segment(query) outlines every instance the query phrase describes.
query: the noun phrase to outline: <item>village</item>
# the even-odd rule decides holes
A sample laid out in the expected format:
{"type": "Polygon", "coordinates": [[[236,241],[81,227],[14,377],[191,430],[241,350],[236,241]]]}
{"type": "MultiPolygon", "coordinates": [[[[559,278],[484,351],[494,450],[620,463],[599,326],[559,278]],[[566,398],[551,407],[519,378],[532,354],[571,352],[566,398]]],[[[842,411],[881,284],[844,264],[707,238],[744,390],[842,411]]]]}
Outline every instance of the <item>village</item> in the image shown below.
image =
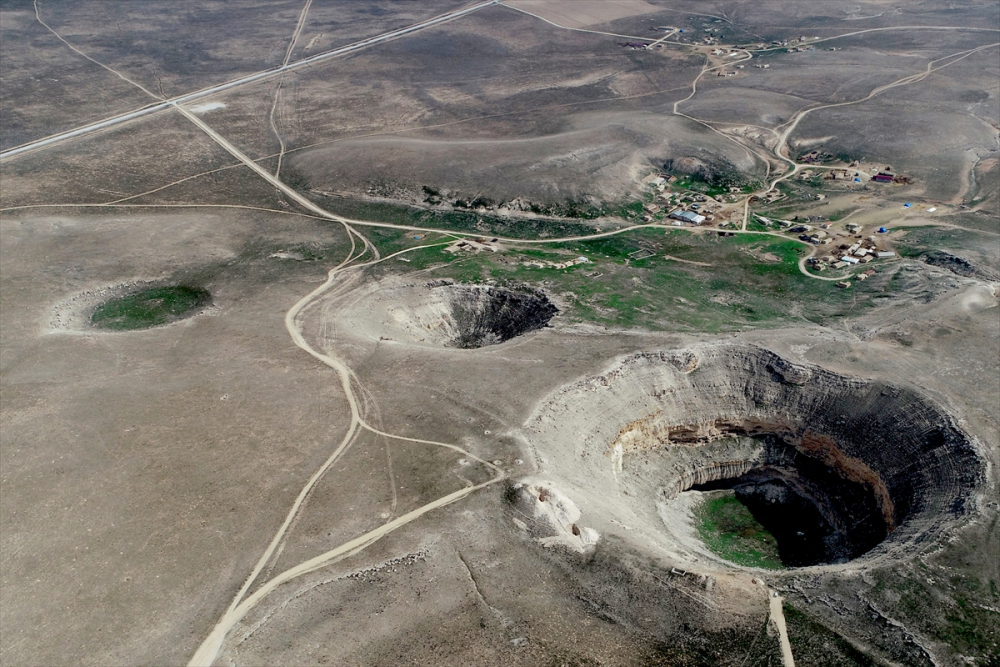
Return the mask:
{"type": "MultiPolygon", "coordinates": [[[[695,228],[716,231],[721,236],[732,236],[739,231],[766,233],[796,240],[814,247],[804,266],[813,274],[844,272],[841,280],[829,279],[835,287],[845,289],[851,287],[852,281],[864,281],[877,272],[869,264],[893,260],[898,256],[888,243],[889,230],[882,225],[866,236],[863,225],[855,222],[836,222],[817,216],[793,216],[792,220],[749,213],[753,228],[744,230],[742,222],[743,205],[738,205],[740,189],[734,186],[726,193],[712,195],[683,187],[686,182],[676,176],[655,172],[645,177],[642,182],[648,189],[647,200],[643,205],[642,222],[680,228],[695,228]]],[[[465,237],[456,239],[443,249],[450,254],[490,252],[497,253],[506,250],[499,238],[465,237]]],[[[520,264],[529,268],[561,270],[593,262],[584,255],[557,261],[534,258],[523,260],[520,264]]],[[[866,167],[855,161],[851,168],[863,169],[871,181],[878,182],[876,176],[891,173],[891,167],[866,167]]],[[[775,188],[762,196],[750,196],[750,202],[774,203],[788,197],[775,188]]],[[[909,179],[893,175],[889,182],[906,183],[909,179]]],[[[826,156],[814,150],[809,156],[821,159],[826,156]]],[[[838,174],[851,171],[839,168],[829,173],[838,174]]],[[[646,257],[629,255],[632,261],[646,257]]],[[[931,207],[926,211],[934,212],[937,208],[931,207]]]]}
{"type": "MultiPolygon", "coordinates": [[[[852,284],[848,278],[862,282],[877,272],[871,268],[851,274],[847,273],[875,261],[888,261],[897,256],[888,243],[888,229],[881,225],[874,234],[863,236],[864,226],[855,222],[839,223],[814,215],[801,222],[796,215],[793,220],[767,217],[751,212],[751,219],[759,229],[788,236],[813,246],[814,250],[806,262],[808,269],[817,274],[830,270],[845,272],[844,279],[835,283],[838,288],[849,288],[852,284]]],[[[730,235],[742,227],[742,207],[730,206],[739,199],[740,188],[730,187],[728,194],[711,195],[687,189],[670,191],[679,182],[678,177],[652,173],[642,181],[652,190],[652,201],[644,205],[643,221],[648,223],[666,219],[675,227],[696,227],[716,229],[722,235],[730,235]]],[[[863,173],[864,181],[878,184],[909,184],[910,178],[892,172],[891,166],[874,166],[855,161],[847,168],[830,169],[827,178],[860,182],[863,173]]],[[[750,202],[774,203],[786,198],[786,194],[776,188],[762,195],[751,195],[750,202]]],[[[820,160],[833,157],[816,150],[804,157],[820,160]]],[[[816,200],[825,200],[825,194],[812,195],[816,200]]],[[[931,207],[926,211],[934,212],[937,208],[931,207]]],[[[906,203],[904,209],[910,208],[912,204],[906,203]]]]}

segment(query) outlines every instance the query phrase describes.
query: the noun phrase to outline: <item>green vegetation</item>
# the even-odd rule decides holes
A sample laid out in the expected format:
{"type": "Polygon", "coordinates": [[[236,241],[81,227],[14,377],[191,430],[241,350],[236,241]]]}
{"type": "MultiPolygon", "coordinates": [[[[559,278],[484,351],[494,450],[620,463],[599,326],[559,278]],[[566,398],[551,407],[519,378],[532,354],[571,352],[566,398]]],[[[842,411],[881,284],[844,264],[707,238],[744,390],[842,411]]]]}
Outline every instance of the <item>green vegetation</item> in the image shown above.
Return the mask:
{"type": "Polygon", "coordinates": [[[635,201],[619,206],[613,213],[614,216],[625,218],[635,218],[640,217],[643,213],[644,201],[635,201]]]}
{"type": "Polygon", "coordinates": [[[737,667],[776,667],[781,664],[779,643],[776,633],[769,633],[766,621],[762,621],[756,629],[751,625],[712,631],[698,628],[692,624],[683,624],[681,631],[655,643],[655,655],[629,663],[649,667],[716,667],[720,666],[737,667]]]}
{"type": "MultiPolygon", "coordinates": [[[[527,284],[543,288],[560,298],[563,321],[596,323],[603,326],[669,331],[718,332],[775,326],[806,320],[819,323],[870,307],[873,300],[864,296],[881,289],[879,282],[870,280],[850,290],[838,290],[828,282],[810,279],[799,273],[797,261],[809,248],[795,240],[761,234],[744,234],[722,238],[716,233],[642,228],[592,240],[566,243],[509,245],[499,253],[446,253],[440,246],[407,253],[405,265],[395,260],[378,265],[377,272],[434,267],[434,276],[472,283],[527,284]],[[591,262],[559,270],[550,264],[585,256],[591,262]],[[639,260],[628,257],[641,249],[651,256],[639,260]]],[[[390,250],[379,243],[384,256],[390,250]]]]}
{"type": "Polygon", "coordinates": [[[741,193],[750,194],[763,188],[763,182],[759,180],[748,181],[741,175],[728,175],[722,174],[708,180],[699,175],[678,175],[678,180],[669,186],[672,191],[677,192],[691,191],[698,192],[714,197],[730,193],[730,187],[739,187],[741,193]]]}
{"type": "MultiPolygon", "coordinates": [[[[382,257],[410,248],[423,245],[447,243],[455,238],[450,236],[434,232],[403,230],[376,227],[364,229],[362,233],[377,246],[382,257]]],[[[363,262],[371,257],[359,260],[363,262]]]]}
{"type": "Polygon", "coordinates": [[[144,329],[161,325],[183,318],[210,303],[211,297],[208,291],[188,286],[150,287],[136,293],[112,299],[96,308],[91,317],[92,324],[100,328],[121,331],[144,329]]]}
{"type": "Polygon", "coordinates": [[[1000,606],[1000,596],[997,589],[997,579],[989,577],[989,572],[978,574],[957,573],[942,577],[940,570],[932,573],[926,566],[920,564],[921,571],[895,569],[882,571],[876,575],[877,584],[872,592],[880,598],[887,593],[898,599],[893,608],[893,615],[909,627],[920,628],[922,632],[951,647],[958,653],[976,657],[976,664],[1000,664],[1000,626],[996,621],[997,613],[993,610],[1000,606]],[[941,613],[927,614],[927,609],[938,609],[941,613]]]}
{"type": "Polygon", "coordinates": [[[988,237],[974,230],[936,227],[931,225],[891,230],[896,252],[903,257],[917,257],[927,252],[941,250],[963,257],[988,270],[997,271],[1000,267],[1000,247],[995,243],[985,242],[988,237]]]}
{"type": "Polygon", "coordinates": [[[841,151],[835,154],[835,159],[840,162],[847,164],[850,164],[856,161],[860,161],[864,159],[864,156],[859,153],[851,151],[841,151]]]}
{"type": "Polygon", "coordinates": [[[771,569],[784,569],[780,559],[776,540],[753,516],[748,509],[737,499],[732,491],[709,492],[696,512],[699,534],[709,549],[726,560],[739,565],[771,569]]]}
{"type": "Polygon", "coordinates": [[[594,226],[564,220],[511,218],[463,210],[444,211],[428,210],[412,206],[329,197],[322,199],[321,204],[329,211],[349,218],[417,227],[439,229],[490,236],[501,236],[510,238],[533,239],[594,234],[594,226]]]}

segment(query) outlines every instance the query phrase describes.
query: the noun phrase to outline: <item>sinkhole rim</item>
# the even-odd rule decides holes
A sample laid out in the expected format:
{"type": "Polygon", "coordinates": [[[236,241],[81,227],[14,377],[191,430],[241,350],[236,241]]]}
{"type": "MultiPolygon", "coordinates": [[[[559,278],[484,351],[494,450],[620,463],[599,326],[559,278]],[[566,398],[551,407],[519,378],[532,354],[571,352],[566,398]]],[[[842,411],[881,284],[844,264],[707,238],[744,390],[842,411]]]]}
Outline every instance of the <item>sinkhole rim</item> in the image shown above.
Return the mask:
{"type": "MultiPolygon", "coordinates": [[[[727,457],[711,446],[728,438],[772,436],[794,449],[793,455],[868,489],[867,507],[877,506],[887,529],[883,539],[853,539],[869,548],[852,548],[849,558],[830,562],[787,566],[789,570],[825,568],[845,564],[859,566],[911,552],[915,546],[939,542],[947,529],[975,514],[982,499],[986,466],[982,446],[948,410],[921,391],[908,385],[836,373],[815,365],[793,363],[759,345],[714,342],[670,350],[639,352],[615,359],[601,372],[563,385],[540,402],[524,425],[557,474],[584,492],[623,483],[628,499],[607,501],[608,508],[667,501],[707,479],[704,471],[713,470],[713,479],[739,478],[761,462],[737,455],[727,457]]],[[[658,519],[645,525],[668,541],[686,539],[674,516],[650,514],[658,519]]],[[[877,525],[858,508],[845,522],[848,531],[877,525]]],[[[843,488],[825,479],[824,484],[833,489],[843,488]]],[[[727,567],[744,567],[719,558],[727,567]]]]}

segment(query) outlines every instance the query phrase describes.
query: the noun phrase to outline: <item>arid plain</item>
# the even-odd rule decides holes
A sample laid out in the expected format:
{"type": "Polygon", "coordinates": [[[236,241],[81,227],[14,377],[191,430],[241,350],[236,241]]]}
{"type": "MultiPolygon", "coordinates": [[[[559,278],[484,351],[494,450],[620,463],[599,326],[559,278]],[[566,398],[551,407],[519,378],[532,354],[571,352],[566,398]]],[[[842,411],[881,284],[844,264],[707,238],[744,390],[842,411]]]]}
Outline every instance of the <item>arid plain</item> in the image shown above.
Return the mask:
{"type": "Polygon", "coordinates": [[[362,1],[69,3],[41,0],[0,3],[0,399],[0,663],[7,665],[1000,665],[1000,307],[1000,6],[995,2],[696,2],[657,0],[362,1]]]}

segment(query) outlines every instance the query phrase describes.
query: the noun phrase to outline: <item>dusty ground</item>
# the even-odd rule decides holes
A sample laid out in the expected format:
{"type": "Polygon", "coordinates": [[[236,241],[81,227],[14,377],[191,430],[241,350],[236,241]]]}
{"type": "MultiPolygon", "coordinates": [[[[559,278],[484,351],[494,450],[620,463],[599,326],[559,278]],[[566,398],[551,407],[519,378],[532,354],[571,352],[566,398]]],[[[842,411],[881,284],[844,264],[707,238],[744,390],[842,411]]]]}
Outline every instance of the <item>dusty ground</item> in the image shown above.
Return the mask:
{"type": "MultiPolygon", "coordinates": [[[[0,661],[5,665],[259,664],[778,665],[787,649],[799,665],[986,665],[998,662],[1000,374],[997,29],[996,4],[552,2],[492,6],[325,61],[236,86],[185,105],[215,136],[170,105],[154,114],[0,158],[0,565],[0,661]],[[536,426],[567,387],[585,386],[636,353],[721,345],[764,348],[793,364],[905,387],[928,400],[976,444],[971,490],[928,531],[904,529],[883,548],[849,563],[768,572],[733,566],[701,545],[687,505],[658,506],[656,458],[613,453],[624,416],[671,386],[639,392],[610,414],[603,403],[547,431],[536,426]],[[742,184],[729,206],[734,238],[661,228],[629,231],[653,195],[641,178],[674,162],[703,165],[742,184]],[[744,209],[777,218],[820,216],[844,240],[846,222],[893,229],[878,241],[898,254],[844,292],[803,267],[810,248],[781,231],[757,229],[744,209]],[[67,309],[144,281],[194,286],[212,293],[212,307],[168,326],[125,334],[90,330],[85,307],[64,327],[67,309]],[[432,296],[447,279],[545,294],[561,312],[508,341],[474,317],[522,311],[432,296]],[[908,173],[914,183],[880,188],[787,178],[789,159],[814,149],[908,173]],[[693,45],[710,31],[726,47],[818,36],[814,51],[740,50],[735,77],[716,77],[710,47],[693,45]],[[461,234],[499,238],[497,252],[441,251],[461,234]],[[488,329],[478,350],[454,346],[469,317],[488,329]],[[745,200],[774,187],[786,196],[772,205],[745,200]],[[550,268],[582,253],[593,261],[568,269],[550,268]],[[665,38],[652,50],[622,46],[665,38]],[[573,463],[572,447],[594,455],[573,463]]],[[[458,2],[211,3],[180,9],[173,3],[53,3],[3,3],[3,151],[178,95],[263,71],[469,6],[458,2]]]]}

